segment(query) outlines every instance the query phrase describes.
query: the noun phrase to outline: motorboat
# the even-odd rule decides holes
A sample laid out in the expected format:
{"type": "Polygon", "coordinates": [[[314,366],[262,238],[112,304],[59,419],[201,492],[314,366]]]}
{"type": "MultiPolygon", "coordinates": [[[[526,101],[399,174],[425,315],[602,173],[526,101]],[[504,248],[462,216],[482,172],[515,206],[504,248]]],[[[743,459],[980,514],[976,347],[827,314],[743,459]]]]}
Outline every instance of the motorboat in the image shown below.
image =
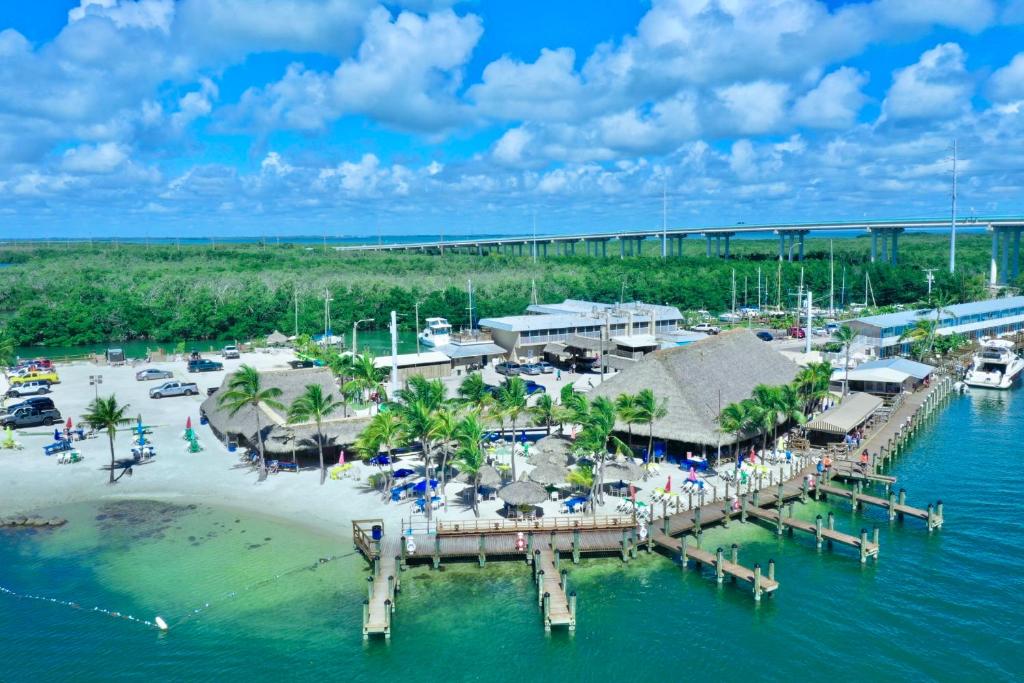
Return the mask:
{"type": "Polygon", "coordinates": [[[1008,340],[982,338],[981,343],[981,349],[974,355],[972,364],[963,381],[968,386],[973,387],[997,389],[1007,389],[1011,387],[1016,378],[1024,368],[1024,360],[1014,353],[1014,343],[1008,340]]]}
{"type": "Polygon", "coordinates": [[[426,327],[419,333],[418,337],[421,344],[432,347],[445,345],[450,343],[452,327],[445,318],[437,317],[426,318],[426,327]]]}

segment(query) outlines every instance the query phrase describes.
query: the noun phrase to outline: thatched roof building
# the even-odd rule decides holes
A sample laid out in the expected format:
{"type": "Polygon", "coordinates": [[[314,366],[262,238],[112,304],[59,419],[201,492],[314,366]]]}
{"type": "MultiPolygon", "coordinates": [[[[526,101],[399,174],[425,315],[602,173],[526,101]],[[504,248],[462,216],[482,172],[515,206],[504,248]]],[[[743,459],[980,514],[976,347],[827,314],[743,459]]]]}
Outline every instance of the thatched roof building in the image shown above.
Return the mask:
{"type": "MultiPolygon", "coordinates": [[[[316,453],[316,426],[313,422],[288,425],[286,410],[278,410],[262,405],[260,419],[267,456],[290,456],[293,450],[299,454],[316,453]]],[[[215,435],[223,441],[239,441],[254,447],[257,443],[255,408],[245,406],[233,416],[217,401],[225,390],[230,374],[218,390],[203,402],[201,409],[215,435]]],[[[311,384],[319,384],[325,394],[333,394],[337,400],[340,393],[331,371],[327,368],[318,367],[306,369],[260,372],[263,387],[278,387],[283,393],[277,400],[287,407],[311,384]]],[[[336,456],[338,449],[352,443],[369,422],[369,418],[343,418],[340,411],[337,418],[326,420],[323,424],[324,443],[331,446],[325,452],[336,456]]]]}
{"type": "MultiPolygon", "coordinates": [[[[708,446],[731,444],[736,439],[733,434],[719,432],[718,428],[719,396],[721,407],[748,398],[758,384],[780,385],[792,382],[799,370],[797,365],[746,330],[737,329],[703,339],[688,345],[658,351],[648,356],[631,368],[611,377],[590,392],[590,397],[604,396],[612,400],[622,393],[636,393],[643,389],[651,389],[659,400],[665,399],[668,414],[665,418],[655,421],[653,432],[656,439],[708,446]]],[[[646,434],[647,426],[634,426],[633,431],[646,434]]],[[[620,423],[617,428],[625,432],[628,426],[620,423]]]]}

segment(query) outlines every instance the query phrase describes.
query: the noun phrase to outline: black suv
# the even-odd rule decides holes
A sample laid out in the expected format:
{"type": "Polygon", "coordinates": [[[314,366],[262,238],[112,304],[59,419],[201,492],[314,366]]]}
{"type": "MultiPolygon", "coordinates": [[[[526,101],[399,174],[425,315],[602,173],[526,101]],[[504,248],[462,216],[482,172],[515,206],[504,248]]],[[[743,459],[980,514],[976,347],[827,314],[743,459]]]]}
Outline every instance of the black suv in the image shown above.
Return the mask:
{"type": "Polygon", "coordinates": [[[43,425],[52,425],[61,421],[61,413],[55,409],[47,409],[41,410],[31,407],[20,407],[0,417],[0,427],[10,427],[14,428],[33,427],[43,425]]]}
{"type": "Polygon", "coordinates": [[[207,359],[197,359],[195,360],[189,360],[187,368],[188,372],[207,372],[223,370],[223,363],[218,362],[207,359]]]}
{"type": "Polygon", "coordinates": [[[51,398],[43,396],[31,397],[17,403],[12,404],[7,407],[7,412],[13,412],[17,409],[27,407],[34,408],[38,410],[55,410],[55,404],[51,398]]]}

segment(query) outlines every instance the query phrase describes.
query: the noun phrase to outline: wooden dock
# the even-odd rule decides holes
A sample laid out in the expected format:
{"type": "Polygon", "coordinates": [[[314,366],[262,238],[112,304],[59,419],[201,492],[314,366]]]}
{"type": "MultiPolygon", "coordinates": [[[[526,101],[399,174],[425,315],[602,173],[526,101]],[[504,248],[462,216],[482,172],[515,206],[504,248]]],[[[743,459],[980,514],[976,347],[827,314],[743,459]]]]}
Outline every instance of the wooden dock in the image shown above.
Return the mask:
{"type": "Polygon", "coordinates": [[[926,522],[929,531],[942,526],[943,522],[943,504],[941,500],[933,506],[930,502],[925,510],[905,504],[905,490],[901,490],[898,497],[895,492],[890,491],[887,499],[862,493],[858,490],[853,490],[840,487],[827,483],[822,483],[817,487],[820,494],[833,496],[850,500],[855,510],[860,505],[871,505],[886,510],[890,520],[898,519],[902,520],[906,517],[918,519],[926,522]]]}
{"type": "Polygon", "coordinates": [[[817,516],[815,524],[789,516],[783,515],[777,510],[753,507],[746,510],[746,515],[769,523],[776,527],[777,531],[781,535],[783,528],[793,529],[803,531],[815,536],[817,548],[822,548],[823,539],[830,544],[837,543],[857,549],[860,555],[860,560],[863,564],[869,556],[877,559],[879,551],[877,540],[873,542],[867,540],[867,531],[862,528],[860,538],[832,529],[834,518],[830,513],[828,526],[823,525],[821,515],[817,516]]]}
{"type": "Polygon", "coordinates": [[[575,630],[576,623],[575,612],[576,594],[566,594],[566,572],[559,569],[557,552],[549,546],[535,550],[533,563],[534,567],[534,576],[537,586],[545,630],[550,631],[553,626],[567,627],[570,631],[575,630]]]}
{"type": "Polygon", "coordinates": [[[732,544],[730,559],[726,561],[723,548],[718,548],[714,554],[693,546],[688,546],[686,538],[681,539],[668,536],[660,531],[655,531],[651,536],[653,544],[679,558],[682,569],[687,569],[688,562],[692,559],[699,568],[703,564],[714,568],[718,584],[722,584],[726,576],[746,582],[751,585],[755,601],[760,601],[762,594],[775,592],[780,585],[774,580],[774,560],[769,561],[767,576],[762,576],[760,565],[756,564],[750,569],[738,563],[738,544],[732,544]]]}

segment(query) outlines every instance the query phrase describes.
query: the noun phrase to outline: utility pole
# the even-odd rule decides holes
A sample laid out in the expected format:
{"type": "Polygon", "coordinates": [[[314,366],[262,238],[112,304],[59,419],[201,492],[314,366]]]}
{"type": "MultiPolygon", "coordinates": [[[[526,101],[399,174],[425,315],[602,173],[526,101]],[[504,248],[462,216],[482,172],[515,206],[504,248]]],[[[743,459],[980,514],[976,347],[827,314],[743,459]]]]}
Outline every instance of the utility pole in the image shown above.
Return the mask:
{"type": "Polygon", "coordinates": [[[807,293],[807,298],[805,340],[805,354],[811,354],[812,330],[812,293],[809,289],[807,293]]]}
{"type": "Polygon", "coordinates": [[[293,282],[293,287],[294,311],[294,333],[297,338],[299,333],[298,320],[298,307],[297,286],[297,282],[293,282]]]}
{"type": "Polygon", "coordinates": [[[732,268],[732,312],[735,316],[736,310],[736,275],[735,268],[732,268]]]}
{"type": "Polygon", "coordinates": [[[935,278],[934,273],[936,269],[932,268],[930,269],[922,269],[926,272],[927,292],[928,296],[930,297],[932,293],[932,288],[935,278]]]}
{"type": "Polygon", "coordinates": [[[533,235],[532,250],[533,262],[536,263],[538,257],[537,250],[537,229],[536,216],[536,212],[534,209],[533,218],[533,235]]]}
{"type": "Polygon", "coordinates": [[[416,343],[416,351],[417,355],[420,355],[420,346],[419,323],[419,308],[420,302],[415,302],[414,306],[415,312],[415,321],[416,343]]]}
{"type": "Polygon", "coordinates": [[[957,139],[953,140],[953,174],[952,187],[951,210],[951,229],[949,270],[951,274],[955,273],[956,255],[956,233],[957,189],[957,139]]]}
{"type": "Polygon", "coordinates": [[[830,317],[834,316],[834,260],[833,241],[830,239],[830,279],[829,302],[829,311],[830,317]]]}
{"type": "MultiPolygon", "coordinates": [[[[391,397],[396,396],[398,389],[398,377],[397,346],[398,332],[396,311],[392,310],[390,315],[391,347],[391,377],[390,381],[391,397]]],[[[428,503],[430,498],[429,487],[429,475],[428,473],[427,489],[428,503]]]]}

